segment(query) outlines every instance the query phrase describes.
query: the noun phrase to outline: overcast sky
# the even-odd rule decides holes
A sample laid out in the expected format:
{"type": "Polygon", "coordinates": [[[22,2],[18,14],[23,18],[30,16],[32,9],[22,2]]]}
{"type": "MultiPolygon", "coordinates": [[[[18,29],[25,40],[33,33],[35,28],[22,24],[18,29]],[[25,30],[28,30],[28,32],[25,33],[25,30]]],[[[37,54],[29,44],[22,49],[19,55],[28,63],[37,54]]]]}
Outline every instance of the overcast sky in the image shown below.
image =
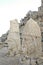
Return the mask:
{"type": "Polygon", "coordinates": [[[39,6],[41,5],[41,0],[0,0],[0,36],[8,31],[6,30],[9,30],[10,26],[10,20],[16,19],[15,18],[19,20],[24,17],[26,13],[30,10],[35,11],[37,11],[39,6]]]}

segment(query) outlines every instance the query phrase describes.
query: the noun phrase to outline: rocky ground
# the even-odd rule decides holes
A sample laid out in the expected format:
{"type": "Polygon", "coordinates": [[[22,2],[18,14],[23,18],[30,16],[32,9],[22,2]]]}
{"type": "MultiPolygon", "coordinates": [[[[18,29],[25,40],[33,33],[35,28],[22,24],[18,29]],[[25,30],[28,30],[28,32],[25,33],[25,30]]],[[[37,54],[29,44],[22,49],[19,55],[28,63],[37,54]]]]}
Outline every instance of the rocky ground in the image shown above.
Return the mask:
{"type": "Polygon", "coordinates": [[[36,64],[35,61],[37,60],[32,60],[32,62],[30,58],[26,58],[20,55],[17,55],[12,57],[6,56],[6,54],[8,51],[9,50],[5,47],[4,46],[1,50],[0,48],[0,65],[43,65],[43,61],[41,64],[36,64]],[[27,59],[27,60],[26,61],[26,59],[27,59]]]}

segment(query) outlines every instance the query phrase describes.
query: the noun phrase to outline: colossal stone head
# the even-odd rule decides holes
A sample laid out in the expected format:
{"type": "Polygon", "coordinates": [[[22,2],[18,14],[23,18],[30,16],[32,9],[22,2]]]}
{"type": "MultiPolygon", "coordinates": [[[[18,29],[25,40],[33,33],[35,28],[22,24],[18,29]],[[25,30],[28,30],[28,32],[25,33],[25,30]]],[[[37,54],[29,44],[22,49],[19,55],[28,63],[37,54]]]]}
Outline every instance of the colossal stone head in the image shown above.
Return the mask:
{"type": "Polygon", "coordinates": [[[39,25],[36,23],[38,22],[36,22],[32,19],[30,17],[30,20],[28,20],[24,27],[22,35],[23,40],[22,41],[22,49],[24,54],[26,54],[31,57],[37,57],[41,56],[42,47],[41,46],[41,33],[39,25]]]}

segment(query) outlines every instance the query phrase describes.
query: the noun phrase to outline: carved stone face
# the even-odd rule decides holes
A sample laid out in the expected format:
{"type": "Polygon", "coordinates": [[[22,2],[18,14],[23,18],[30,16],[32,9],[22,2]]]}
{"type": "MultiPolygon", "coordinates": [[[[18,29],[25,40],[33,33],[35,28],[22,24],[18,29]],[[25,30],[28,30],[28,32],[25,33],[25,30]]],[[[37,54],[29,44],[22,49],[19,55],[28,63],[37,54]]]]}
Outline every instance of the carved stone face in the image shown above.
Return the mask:
{"type": "Polygon", "coordinates": [[[39,57],[41,54],[41,49],[42,51],[41,46],[41,33],[40,28],[37,23],[38,22],[33,21],[35,20],[30,19],[29,22],[28,20],[24,27],[22,35],[23,40],[22,41],[22,46],[24,54],[26,54],[31,57],[31,56],[34,57],[39,57]]]}

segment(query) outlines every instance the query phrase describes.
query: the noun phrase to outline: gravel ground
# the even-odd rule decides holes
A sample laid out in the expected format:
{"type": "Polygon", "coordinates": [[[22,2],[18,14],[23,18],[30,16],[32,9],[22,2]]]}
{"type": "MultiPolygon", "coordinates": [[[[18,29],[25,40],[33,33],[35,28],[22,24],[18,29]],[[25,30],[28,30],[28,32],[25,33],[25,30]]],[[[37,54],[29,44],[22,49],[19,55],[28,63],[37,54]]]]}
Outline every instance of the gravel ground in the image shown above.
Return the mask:
{"type": "MultiPolygon", "coordinates": [[[[0,65],[30,65],[30,60],[29,60],[22,62],[21,60],[22,56],[18,55],[14,57],[7,57],[6,54],[8,51],[9,50],[5,47],[1,49],[0,50],[0,65]]],[[[43,63],[41,64],[39,65],[43,65],[43,63]]]]}
{"type": "Polygon", "coordinates": [[[18,57],[14,58],[16,57],[9,57],[5,56],[8,50],[5,46],[4,48],[0,49],[0,65],[18,65],[19,59],[18,57]]]}

